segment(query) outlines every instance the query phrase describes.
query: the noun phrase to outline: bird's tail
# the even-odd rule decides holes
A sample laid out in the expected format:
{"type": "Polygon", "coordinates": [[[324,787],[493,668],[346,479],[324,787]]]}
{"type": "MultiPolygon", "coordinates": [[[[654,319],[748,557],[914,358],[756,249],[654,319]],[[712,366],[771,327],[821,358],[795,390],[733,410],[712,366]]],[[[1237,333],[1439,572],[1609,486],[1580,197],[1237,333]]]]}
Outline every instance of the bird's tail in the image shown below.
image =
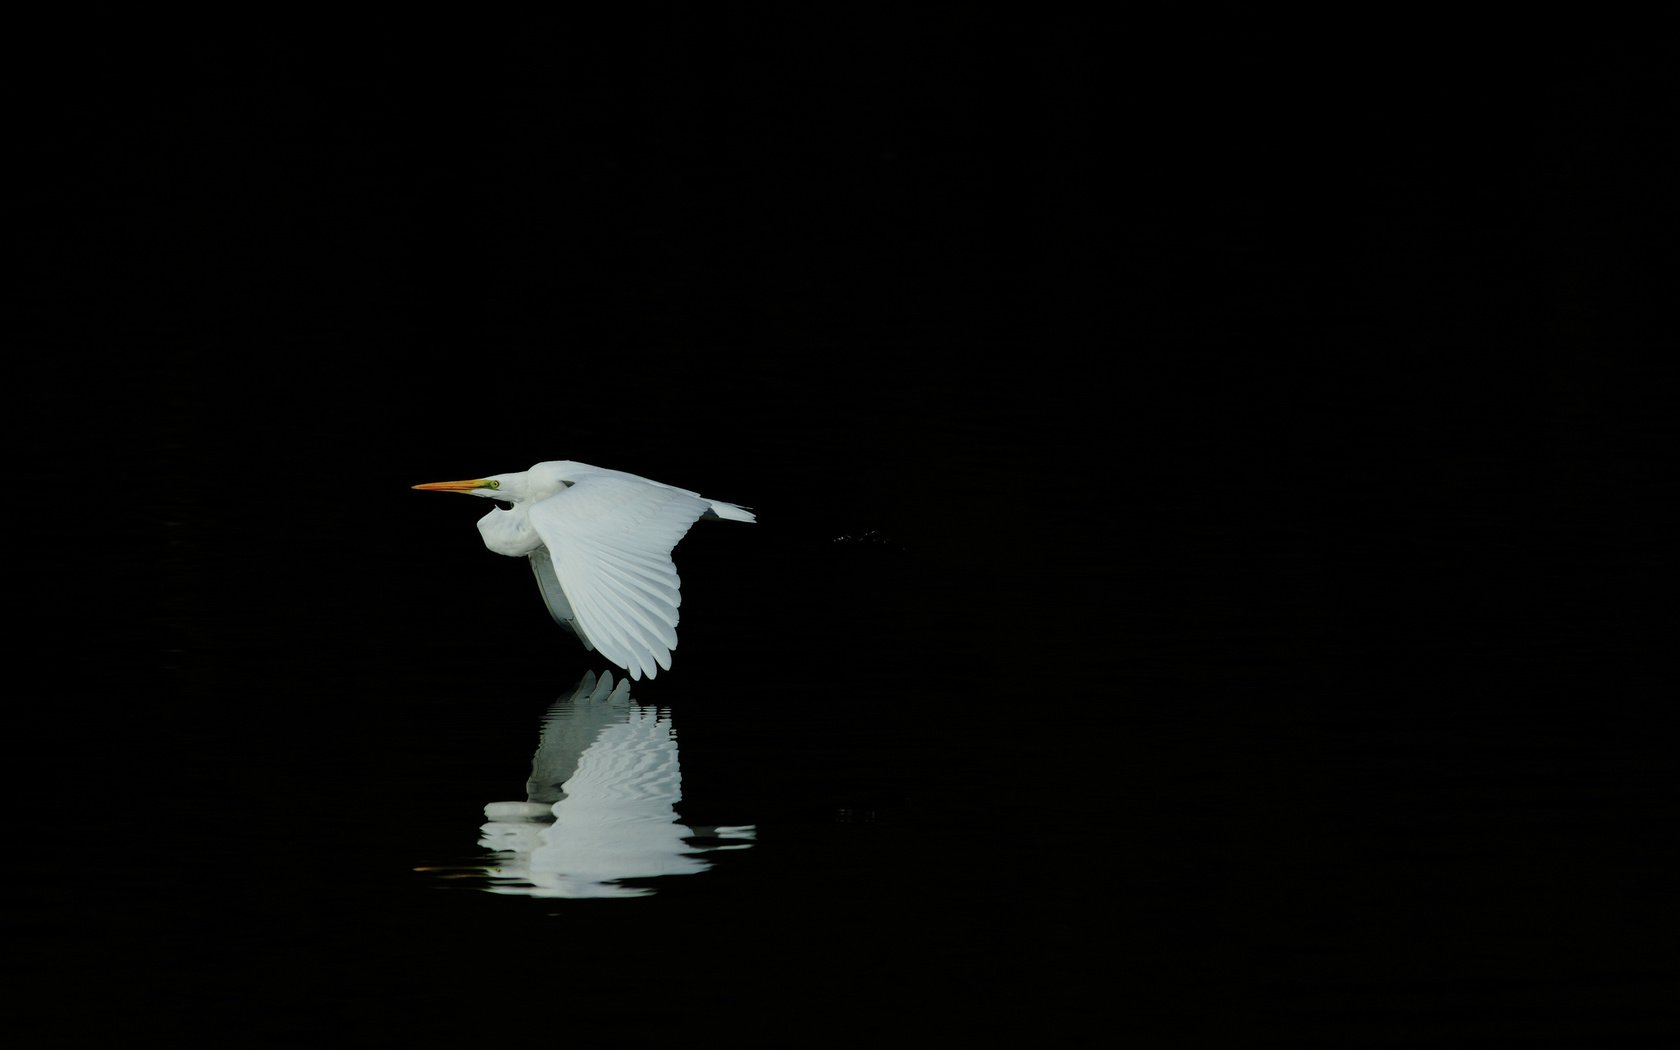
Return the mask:
{"type": "Polygon", "coordinates": [[[711,509],[709,515],[724,519],[747,522],[756,522],[756,517],[751,511],[733,504],[716,500],[708,500],[711,509]]]}

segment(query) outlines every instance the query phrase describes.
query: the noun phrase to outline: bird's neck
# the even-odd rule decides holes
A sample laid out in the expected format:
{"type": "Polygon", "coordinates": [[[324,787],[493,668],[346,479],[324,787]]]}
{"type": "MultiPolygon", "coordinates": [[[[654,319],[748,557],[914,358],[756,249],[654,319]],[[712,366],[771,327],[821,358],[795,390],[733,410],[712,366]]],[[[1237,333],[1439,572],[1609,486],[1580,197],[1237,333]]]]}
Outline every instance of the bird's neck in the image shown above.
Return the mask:
{"type": "Polygon", "coordinates": [[[506,510],[497,507],[478,520],[478,527],[487,548],[495,553],[513,557],[527,556],[542,546],[542,540],[530,523],[528,513],[523,504],[516,504],[512,509],[506,510]]]}

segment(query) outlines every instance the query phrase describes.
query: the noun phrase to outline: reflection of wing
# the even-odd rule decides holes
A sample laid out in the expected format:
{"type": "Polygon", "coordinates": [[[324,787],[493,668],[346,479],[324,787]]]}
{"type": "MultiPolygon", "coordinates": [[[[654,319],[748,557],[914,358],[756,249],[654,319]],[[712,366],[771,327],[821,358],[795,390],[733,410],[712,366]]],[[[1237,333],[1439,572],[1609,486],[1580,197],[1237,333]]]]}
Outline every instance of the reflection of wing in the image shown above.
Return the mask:
{"type": "Polygon", "coordinates": [[[696,873],[709,867],[685,841],[691,830],[679,823],[675,807],[682,799],[677,743],[670,720],[649,707],[631,710],[628,720],[606,727],[580,759],[575,775],[566,783],[566,797],[553,806],[555,822],[542,831],[543,845],[532,852],[529,862],[532,882],[561,896],[583,895],[587,887],[623,879],[696,873]]]}
{"type": "Polygon", "coordinates": [[[695,829],[681,823],[676,808],[682,801],[678,741],[668,712],[632,704],[629,681],[614,682],[613,675],[588,673],[546,712],[528,786],[529,801],[488,803],[479,844],[497,854],[496,864],[480,869],[491,876],[490,892],[556,898],[641,896],[654,891],[621,880],[697,873],[710,867],[704,855],[714,851],[747,848],[756,835],[752,826],[695,829]]]}
{"type": "Polygon", "coordinates": [[[681,801],[681,780],[677,743],[669,715],[638,705],[619,723],[604,728],[579,760],[576,772],[565,784],[566,798],[555,804],[555,815],[564,821],[569,815],[591,821],[610,811],[614,822],[633,820],[675,820],[675,805],[681,801]]]}
{"type": "Polygon", "coordinates": [[[577,770],[580,758],[607,726],[623,722],[629,717],[629,681],[620,682],[615,689],[611,673],[605,673],[598,680],[594,672],[587,672],[571,694],[556,701],[544,716],[539,745],[533,758],[531,776],[527,783],[527,797],[530,802],[553,803],[564,796],[563,786],[577,770]]]}
{"type": "Polygon", "coordinates": [[[562,492],[530,505],[530,520],[550,552],[555,576],[562,588],[581,634],[606,658],[627,669],[632,678],[654,677],[660,668],[670,669],[670,650],[675,648],[681,583],[670,552],[694,522],[711,508],[708,501],[684,491],[617,477],[589,475],[562,492]]]}

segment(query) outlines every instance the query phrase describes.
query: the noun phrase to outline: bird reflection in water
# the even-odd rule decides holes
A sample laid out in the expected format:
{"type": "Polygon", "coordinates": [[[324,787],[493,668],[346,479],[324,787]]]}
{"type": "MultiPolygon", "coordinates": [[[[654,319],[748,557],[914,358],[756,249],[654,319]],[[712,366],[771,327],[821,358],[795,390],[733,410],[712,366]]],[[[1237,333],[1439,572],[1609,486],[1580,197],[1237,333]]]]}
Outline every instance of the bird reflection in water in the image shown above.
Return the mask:
{"type": "Polygon", "coordinates": [[[494,862],[454,873],[484,875],[493,893],[566,898],[643,896],[655,892],[649,886],[624,884],[623,880],[692,874],[710,867],[703,854],[717,850],[747,848],[756,834],[752,826],[695,828],[681,823],[675,808],[682,798],[677,739],[668,713],[631,702],[629,680],[615,683],[611,673],[586,673],[571,694],[556,701],[545,714],[525,800],[488,803],[479,844],[495,853],[494,862]]]}

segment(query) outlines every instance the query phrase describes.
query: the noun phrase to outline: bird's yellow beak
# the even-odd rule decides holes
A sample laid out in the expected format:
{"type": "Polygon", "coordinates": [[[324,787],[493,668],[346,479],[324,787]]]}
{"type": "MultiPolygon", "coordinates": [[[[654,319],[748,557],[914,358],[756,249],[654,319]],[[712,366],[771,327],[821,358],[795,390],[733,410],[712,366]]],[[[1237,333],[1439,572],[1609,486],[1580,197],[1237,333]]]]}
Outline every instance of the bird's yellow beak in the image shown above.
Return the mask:
{"type": "Polygon", "coordinates": [[[411,487],[416,490],[470,492],[481,488],[498,489],[500,483],[494,480],[484,479],[474,479],[472,480],[452,481],[420,484],[411,487]]]}

